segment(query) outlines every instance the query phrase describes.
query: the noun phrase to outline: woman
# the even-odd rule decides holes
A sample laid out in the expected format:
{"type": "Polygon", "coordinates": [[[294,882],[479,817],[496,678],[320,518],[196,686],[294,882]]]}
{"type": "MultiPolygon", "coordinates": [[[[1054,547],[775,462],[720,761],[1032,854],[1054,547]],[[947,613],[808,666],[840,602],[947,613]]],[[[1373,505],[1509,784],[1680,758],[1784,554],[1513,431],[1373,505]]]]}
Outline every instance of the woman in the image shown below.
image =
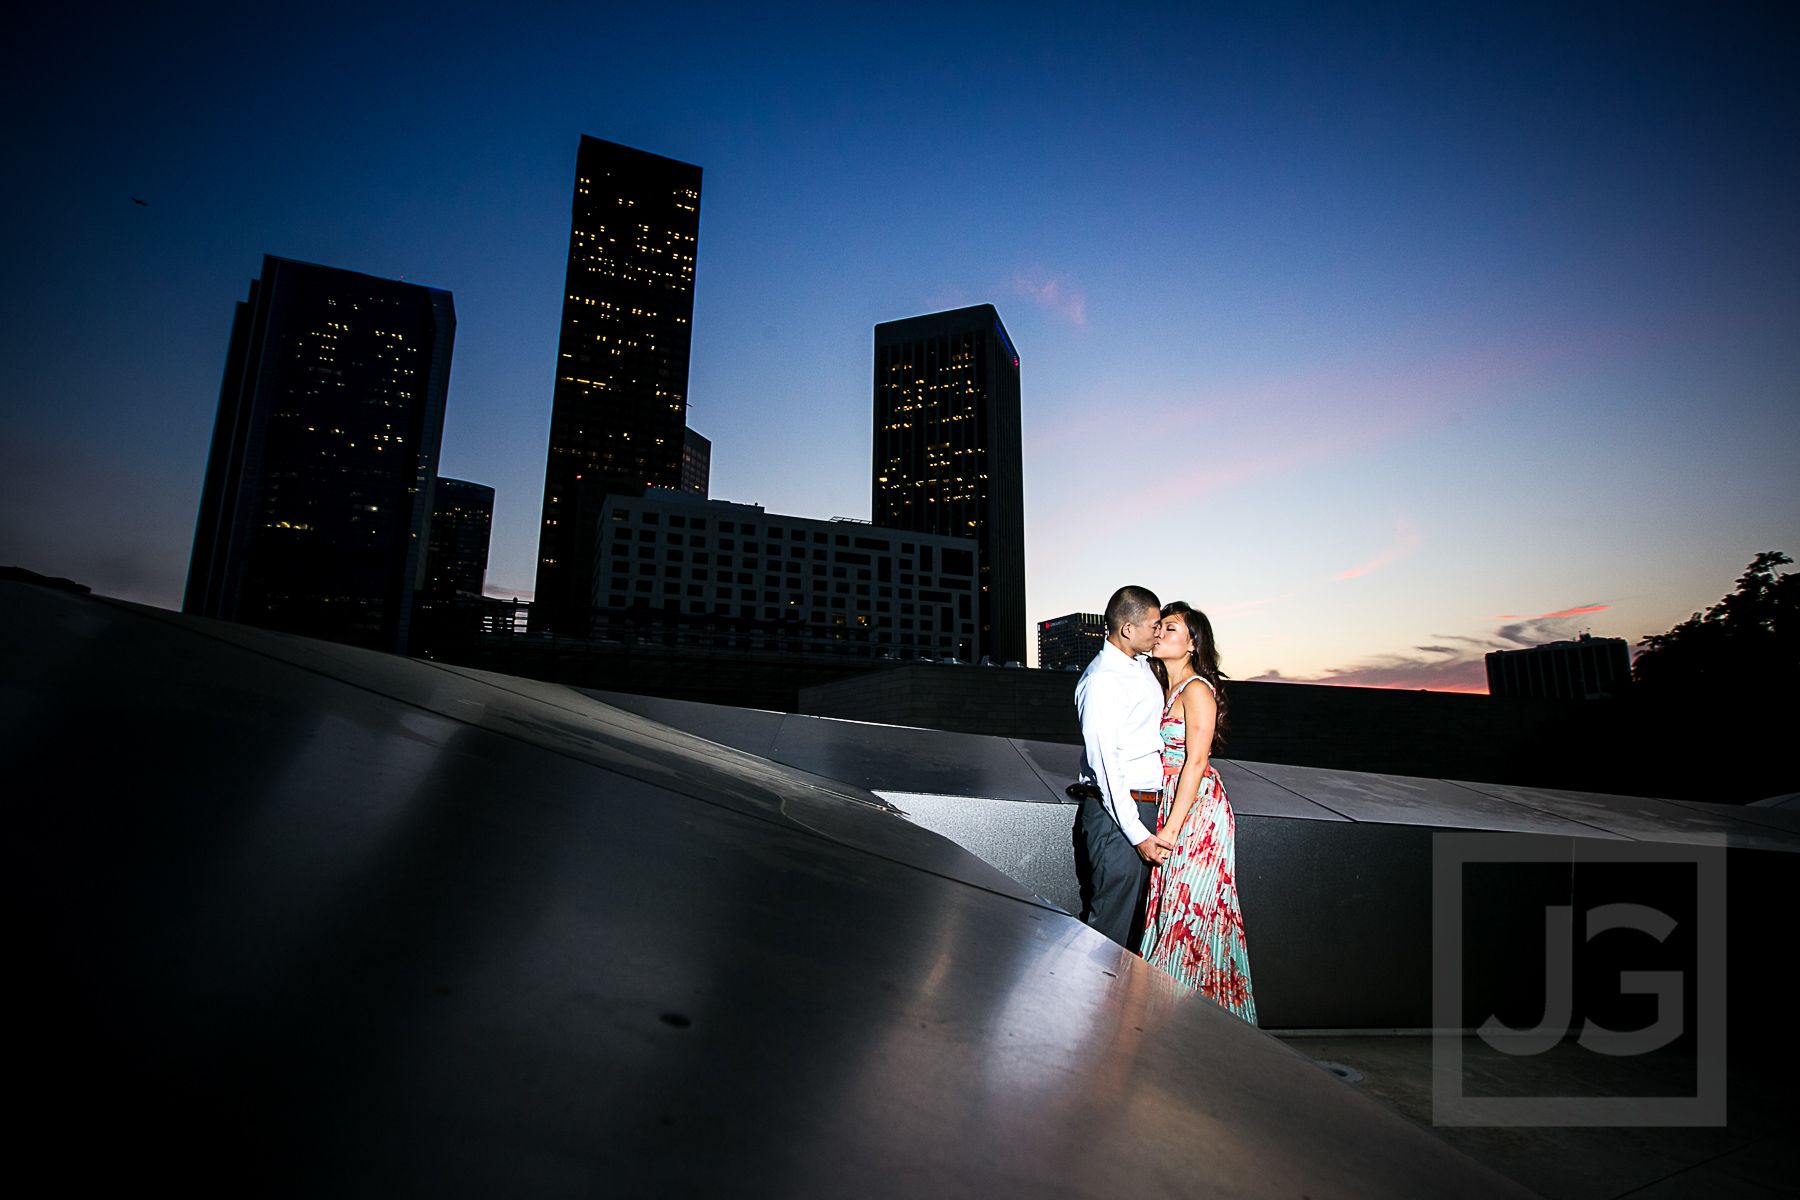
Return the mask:
{"type": "Polygon", "coordinates": [[[1254,1025],[1256,1021],[1244,926],[1235,880],[1235,820],[1219,775],[1209,759],[1226,715],[1219,662],[1210,623],[1204,614],[1177,600],[1164,607],[1150,664],[1165,688],[1166,704],[1161,724],[1163,775],[1159,812],[1159,834],[1177,846],[1151,877],[1141,952],[1146,959],[1254,1025]]]}

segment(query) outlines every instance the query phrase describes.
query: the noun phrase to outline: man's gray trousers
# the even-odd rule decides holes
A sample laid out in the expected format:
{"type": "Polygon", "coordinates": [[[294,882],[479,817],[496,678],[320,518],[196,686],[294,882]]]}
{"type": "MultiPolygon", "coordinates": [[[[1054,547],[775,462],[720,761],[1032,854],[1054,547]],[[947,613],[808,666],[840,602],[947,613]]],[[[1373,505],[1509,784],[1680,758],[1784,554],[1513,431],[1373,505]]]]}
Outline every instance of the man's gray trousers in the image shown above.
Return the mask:
{"type": "MultiPolygon", "coordinates": [[[[1144,923],[1144,906],[1151,867],[1142,859],[1098,798],[1084,797],[1079,805],[1078,830],[1087,854],[1092,883],[1091,899],[1082,920],[1118,944],[1135,951],[1144,923]]],[[[1154,830],[1157,824],[1158,804],[1133,800],[1146,829],[1154,830]]]]}

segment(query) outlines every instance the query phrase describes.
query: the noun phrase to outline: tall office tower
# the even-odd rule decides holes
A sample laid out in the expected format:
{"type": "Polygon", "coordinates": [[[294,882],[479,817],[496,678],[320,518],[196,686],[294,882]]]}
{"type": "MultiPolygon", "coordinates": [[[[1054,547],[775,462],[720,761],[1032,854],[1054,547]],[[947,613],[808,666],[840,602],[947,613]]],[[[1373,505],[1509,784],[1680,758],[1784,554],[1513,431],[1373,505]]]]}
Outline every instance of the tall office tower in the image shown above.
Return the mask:
{"type": "Polygon", "coordinates": [[[874,526],[976,539],[979,559],[978,625],[992,660],[1024,662],[1027,646],[1022,504],[1022,462],[1019,359],[993,305],[982,305],[876,325],[874,355],[874,440],[871,514],[874,526]]]}
{"type": "Polygon", "coordinates": [[[495,493],[494,488],[468,481],[439,477],[437,481],[430,535],[430,556],[427,576],[432,594],[448,597],[460,592],[478,596],[482,594],[490,545],[492,516],[495,493]]]}
{"type": "Polygon", "coordinates": [[[1048,670],[1084,669],[1100,651],[1105,641],[1105,622],[1100,614],[1074,613],[1038,623],[1038,667],[1048,670]]]}
{"type": "Polygon", "coordinates": [[[492,604],[482,598],[490,541],[494,488],[468,481],[439,477],[436,481],[425,582],[418,595],[408,652],[430,656],[475,639],[492,604]]]}
{"type": "Polygon", "coordinates": [[[450,292],[267,255],[246,300],[236,306],[183,608],[187,612],[395,652],[406,650],[415,590],[422,585],[455,326],[450,292]]]}
{"type": "Polygon", "coordinates": [[[547,459],[533,622],[543,628],[585,634],[595,532],[602,497],[655,486],[681,488],[702,168],[584,135],[578,151],[569,252],[547,459]]]}
{"type": "Polygon", "coordinates": [[[680,490],[705,498],[709,493],[711,441],[688,428],[684,434],[680,490]]]}

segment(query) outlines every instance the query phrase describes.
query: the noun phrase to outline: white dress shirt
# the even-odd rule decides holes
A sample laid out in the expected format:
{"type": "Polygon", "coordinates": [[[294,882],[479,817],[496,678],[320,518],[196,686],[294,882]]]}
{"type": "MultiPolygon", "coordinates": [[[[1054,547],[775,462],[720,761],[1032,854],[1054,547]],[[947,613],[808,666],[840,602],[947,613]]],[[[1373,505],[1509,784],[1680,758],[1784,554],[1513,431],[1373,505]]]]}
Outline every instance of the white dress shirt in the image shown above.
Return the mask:
{"type": "Polygon", "coordinates": [[[1083,778],[1099,786],[1103,804],[1132,845],[1138,845],[1152,834],[1141,821],[1130,791],[1158,791],[1162,781],[1160,722],[1163,714],[1163,692],[1145,657],[1133,657],[1108,640],[1084,672],[1075,690],[1084,742],[1083,778]]]}

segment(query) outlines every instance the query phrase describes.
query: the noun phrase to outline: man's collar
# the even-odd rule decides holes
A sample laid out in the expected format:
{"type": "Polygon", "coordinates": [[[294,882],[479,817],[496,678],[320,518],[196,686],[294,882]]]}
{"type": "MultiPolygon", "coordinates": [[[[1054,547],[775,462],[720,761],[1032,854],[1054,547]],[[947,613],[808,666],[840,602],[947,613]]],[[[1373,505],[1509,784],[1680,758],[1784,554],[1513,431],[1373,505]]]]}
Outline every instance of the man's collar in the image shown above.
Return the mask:
{"type": "Polygon", "coordinates": [[[1124,665],[1137,662],[1144,656],[1134,655],[1120,647],[1109,638],[1105,643],[1106,647],[1112,649],[1120,656],[1120,660],[1114,660],[1109,657],[1105,660],[1112,665],[1124,665]]]}

